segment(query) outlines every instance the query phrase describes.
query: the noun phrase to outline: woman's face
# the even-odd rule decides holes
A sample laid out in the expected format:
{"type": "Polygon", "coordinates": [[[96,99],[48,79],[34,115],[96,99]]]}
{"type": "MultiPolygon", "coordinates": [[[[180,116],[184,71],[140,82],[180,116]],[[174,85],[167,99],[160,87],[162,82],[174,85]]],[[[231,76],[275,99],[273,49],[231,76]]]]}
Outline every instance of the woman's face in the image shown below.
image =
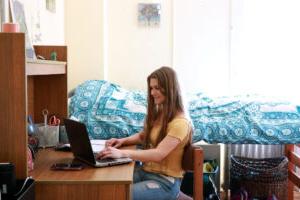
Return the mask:
{"type": "Polygon", "coordinates": [[[161,91],[162,89],[158,84],[158,80],[154,78],[151,78],[150,81],[150,93],[154,100],[154,103],[157,105],[161,104],[165,101],[165,97],[162,93],[161,91]]]}

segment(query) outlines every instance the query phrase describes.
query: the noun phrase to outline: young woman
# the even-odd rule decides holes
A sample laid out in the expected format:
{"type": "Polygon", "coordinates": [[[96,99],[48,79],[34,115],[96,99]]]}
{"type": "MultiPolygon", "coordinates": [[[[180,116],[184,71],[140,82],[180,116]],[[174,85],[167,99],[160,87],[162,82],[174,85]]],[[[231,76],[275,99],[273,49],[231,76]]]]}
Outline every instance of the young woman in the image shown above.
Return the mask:
{"type": "Polygon", "coordinates": [[[167,67],[161,67],[149,75],[147,79],[148,89],[148,103],[146,119],[143,131],[129,137],[118,139],[113,138],[107,141],[107,148],[98,154],[100,158],[112,158],[129,157],[135,160],[144,162],[141,167],[136,167],[134,172],[132,192],[132,198],[135,200],[160,200],[164,199],[169,200],[176,199],[180,189],[181,180],[184,172],[181,165],[182,157],[185,145],[188,143],[191,130],[191,126],[189,121],[184,112],[184,108],[177,78],[175,71],[171,68],[167,67]],[[129,145],[135,145],[140,143],[144,146],[143,150],[132,150],[118,149],[119,147],[129,145]]]}

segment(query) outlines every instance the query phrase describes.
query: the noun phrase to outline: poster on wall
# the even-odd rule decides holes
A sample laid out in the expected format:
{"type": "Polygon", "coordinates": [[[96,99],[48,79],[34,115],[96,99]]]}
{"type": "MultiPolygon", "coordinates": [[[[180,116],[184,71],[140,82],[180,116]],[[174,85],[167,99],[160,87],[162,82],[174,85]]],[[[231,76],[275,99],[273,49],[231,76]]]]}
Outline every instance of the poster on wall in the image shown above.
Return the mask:
{"type": "Polygon", "coordinates": [[[139,3],[138,6],[138,21],[140,26],[159,26],[160,24],[160,20],[161,4],[157,3],[139,3]]]}
{"type": "Polygon", "coordinates": [[[10,9],[13,23],[18,23],[20,28],[20,32],[26,33],[25,34],[25,50],[26,58],[29,59],[36,59],[35,51],[34,50],[30,36],[30,34],[27,27],[27,22],[26,15],[23,3],[19,0],[10,0],[10,9]]]}
{"type": "Polygon", "coordinates": [[[2,28],[2,24],[6,22],[9,22],[9,14],[8,1],[6,0],[0,0],[0,31],[3,31],[1,30],[2,28]]]}

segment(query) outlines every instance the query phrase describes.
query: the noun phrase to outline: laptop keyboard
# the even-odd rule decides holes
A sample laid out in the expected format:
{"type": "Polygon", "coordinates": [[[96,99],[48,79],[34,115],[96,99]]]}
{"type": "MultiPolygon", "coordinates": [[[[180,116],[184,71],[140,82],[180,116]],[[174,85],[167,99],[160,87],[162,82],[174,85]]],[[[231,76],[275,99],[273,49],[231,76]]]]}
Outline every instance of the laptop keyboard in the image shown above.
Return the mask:
{"type": "Polygon", "coordinates": [[[102,166],[110,166],[117,165],[125,163],[130,163],[132,160],[129,158],[119,158],[117,159],[113,158],[97,159],[97,153],[94,153],[95,159],[97,163],[98,166],[100,164],[102,166]]]}
{"type": "Polygon", "coordinates": [[[96,159],[97,162],[104,163],[109,163],[114,161],[116,160],[111,158],[108,158],[104,159],[96,159]]]}
{"type": "Polygon", "coordinates": [[[98,162],[103,163],[109,163],[115,160],[116,159],[111,158],[107,158],[103,159],[97,158],[97,153],[94,153],[95,160],[98,162]]]}

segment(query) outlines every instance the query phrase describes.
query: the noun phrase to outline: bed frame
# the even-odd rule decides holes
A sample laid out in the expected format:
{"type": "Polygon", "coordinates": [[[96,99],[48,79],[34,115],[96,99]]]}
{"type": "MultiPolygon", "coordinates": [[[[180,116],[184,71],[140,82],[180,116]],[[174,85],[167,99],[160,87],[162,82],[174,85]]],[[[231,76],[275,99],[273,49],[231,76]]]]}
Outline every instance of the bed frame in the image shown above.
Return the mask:
{"type": "Polygon", "coordinates": [[[299,149],[300,148],[300,144],[291,144],[285,146],[285,153],[289,161],[288,168],[288,179],[289,177],[288,184],[288,200],[294,200],[294,188],[296,185],[299,189],[300,187],[300,176],[296,174],[295,169],[296,165],[299,169],[300,167],[300,155],[298,155],[295,153],[295,149],[296,145],[299,149]]]}

